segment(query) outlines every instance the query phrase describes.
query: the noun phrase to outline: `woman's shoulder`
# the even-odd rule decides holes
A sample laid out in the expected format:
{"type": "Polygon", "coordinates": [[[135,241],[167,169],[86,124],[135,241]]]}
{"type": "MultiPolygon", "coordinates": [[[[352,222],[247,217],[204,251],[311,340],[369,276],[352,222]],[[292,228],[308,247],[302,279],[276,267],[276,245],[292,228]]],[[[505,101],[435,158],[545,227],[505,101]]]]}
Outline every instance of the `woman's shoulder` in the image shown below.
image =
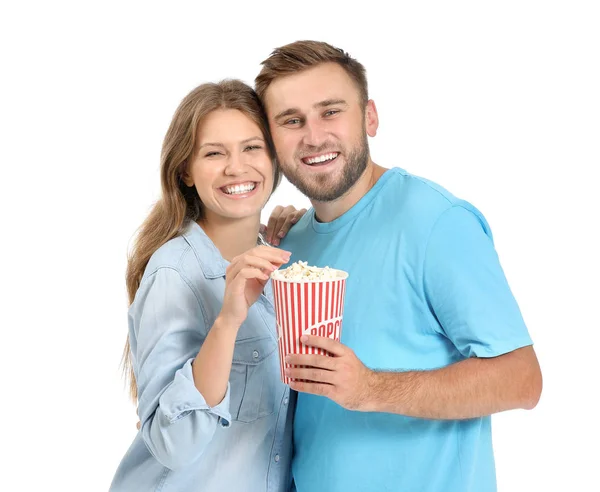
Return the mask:
{"type": "Polygon", "coordinates": [[[194,256],[190,245],[184,236],[177,236],[164,244],[156,250],[149,260],[143,275],[144,279],[149,277],[164,269],[174,270],[182,276],[186,278],[193,278],[197,276],[196,268],[193,268],[194,262],[189,261],[190,256],[194,256]]]}
{"type": "Polygon", "coordinates": [[[203,311],[219,297],[216,293],[223,288],[221,284],[212,280],[217,277],[207,273],[203,267],[205,260],[211,265],[211,251],[204,248],[202,244],[197,244],[185,233],[168,241],[154,252],[147,264],[131,309],[136,309],[144,303],[150,292],[155,292],[155,296],[161,299],[167,299],[175,296],[181,300],[187,296],[194,296],[201,305],[203,311]],[[204,261],[199,261],[201,256],[204,261]]]}

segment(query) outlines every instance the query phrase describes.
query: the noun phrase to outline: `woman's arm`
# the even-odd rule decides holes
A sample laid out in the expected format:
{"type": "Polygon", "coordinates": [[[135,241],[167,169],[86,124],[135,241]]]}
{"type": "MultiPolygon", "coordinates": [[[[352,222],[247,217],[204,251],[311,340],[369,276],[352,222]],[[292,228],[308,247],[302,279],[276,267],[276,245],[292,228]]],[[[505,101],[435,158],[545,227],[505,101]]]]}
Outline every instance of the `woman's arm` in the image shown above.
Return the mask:
{"type": "Polygon", "coordinates": [[[227,273],[227,284],[223,308],[213,326],[208,331],[201,303],[188,280],[179,272],[171,268],[162,268],[143,281],[130,312],[130,336],[133,341],[132,350],[138,388],[141,432],[148,449],[160,463],[171,469],[185,467],[199,458],[209,444],[218,425],[228,427],[230,422],[228,382],[238,328],[246,317],[249,306],[257,299],[268,276],[262,270],[275,268],[267,258],[280,263],[288,256],[283,252],[265,246],[257,255],[248,254],[229,265],[227,273]]]}
{"type": "Polygon", "coordinates": [[[288,262],[290,256],[288,252],[265,246],[259,246],[233,259],[227,269],[226,276],[226,287],[223,306],[220,314],[209,332],[204,343],[193,364],[193,371],[196,387],[204,397],[209,405],[215,405],[223,399],[226,390],[231,368],[236,337],[239,329],[246,317],[250,307],[259,297],[271,273],[284,263],[288,262]]]}

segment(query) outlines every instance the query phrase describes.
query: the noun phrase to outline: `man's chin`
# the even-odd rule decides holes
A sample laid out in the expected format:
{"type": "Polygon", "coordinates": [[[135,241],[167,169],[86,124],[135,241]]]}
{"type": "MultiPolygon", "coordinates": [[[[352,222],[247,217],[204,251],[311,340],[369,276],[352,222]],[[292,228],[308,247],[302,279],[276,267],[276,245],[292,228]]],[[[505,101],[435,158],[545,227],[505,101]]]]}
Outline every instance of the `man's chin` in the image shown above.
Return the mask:
{"type": "Polygon", "coordinates": [[[349,188],[338,181],[332,180],[330,181],[326,181],[316,184],[312,182],[309,186],[305,183],[295,185],[297,189],[311,200],[322,202],[332,202],[340,198],[345,195],[349,188]]]}
{"type": "Polygon", "coordinates": [[[290,183],[311,200],[322,202],[332,202],[341,198],[355,185],[366,168],[368,157],[368,147],[364,146],[361,152],[357,152],[356,155],[350,154],[348,161],[343,161],[328,171],[318,172],[311,172],[311,170],[306,170],[302,173],[302,167],[287,171],[286,166],[282,166],[283,172],[290,183]]]}

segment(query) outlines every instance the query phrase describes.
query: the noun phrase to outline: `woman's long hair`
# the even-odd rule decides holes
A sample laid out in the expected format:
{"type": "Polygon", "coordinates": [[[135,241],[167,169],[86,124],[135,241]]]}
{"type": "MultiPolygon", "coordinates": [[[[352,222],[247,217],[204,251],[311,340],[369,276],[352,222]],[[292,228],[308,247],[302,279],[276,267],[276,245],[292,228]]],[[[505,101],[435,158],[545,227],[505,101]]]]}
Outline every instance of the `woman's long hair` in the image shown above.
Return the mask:
{"type": "MultiPolygon", "coordinates": [[[[130,305],[134,299],[150,257],[164,244],[182,233],[190,221],[197,221],[202,218],[203,210],[202,204],[195,187],[188,187],[183,181],[182,176],[194,151],[198,126],[205,117],[214,110],[223,109],[237,109],[253,120],[261,129],[274,165],[274,189],[280,181],[279,169],[275,161],[275,153],[264,110],[253,88],[238,80],[225,80],[218,83],[210,83],[202,84],[187,95],[176,110],[162,145],[160,170],[162,194],[139,229],[132,248],[128,256],[126,283],[130,305]]],[[[130,394],[133,400],[137,400],[137,389],[128,335],[122,358],[123,371],[129,379],[130,394]]]]}

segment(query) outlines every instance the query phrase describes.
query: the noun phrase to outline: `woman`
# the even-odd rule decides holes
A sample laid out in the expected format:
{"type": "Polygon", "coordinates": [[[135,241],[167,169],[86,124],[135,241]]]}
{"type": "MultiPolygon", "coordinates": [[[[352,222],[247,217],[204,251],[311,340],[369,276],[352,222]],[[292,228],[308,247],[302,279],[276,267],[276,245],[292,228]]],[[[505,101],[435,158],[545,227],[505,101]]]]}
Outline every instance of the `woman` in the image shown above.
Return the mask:
{"type": "MultiPolygon", "coordinates": [[[[129,336],[124,356],[132,378],[132,396],[137,399],[141,428],[119,466],[110,491],[284,491],[289,485],[291,450],[291,410],[289,388],[280,382],[274,315],[269,274],[289,260],[290,253],[258,243],[261,210],[280,179],[265,115],[252,88],[236,80],[200,85],[181,101],[164,140],[161,159],[162,197],[143,224],[127,265],[127,285],[131,303],[129,311],[129,336]]],[[[279,225],[291,222],[280,216],[279,225]]]]}

